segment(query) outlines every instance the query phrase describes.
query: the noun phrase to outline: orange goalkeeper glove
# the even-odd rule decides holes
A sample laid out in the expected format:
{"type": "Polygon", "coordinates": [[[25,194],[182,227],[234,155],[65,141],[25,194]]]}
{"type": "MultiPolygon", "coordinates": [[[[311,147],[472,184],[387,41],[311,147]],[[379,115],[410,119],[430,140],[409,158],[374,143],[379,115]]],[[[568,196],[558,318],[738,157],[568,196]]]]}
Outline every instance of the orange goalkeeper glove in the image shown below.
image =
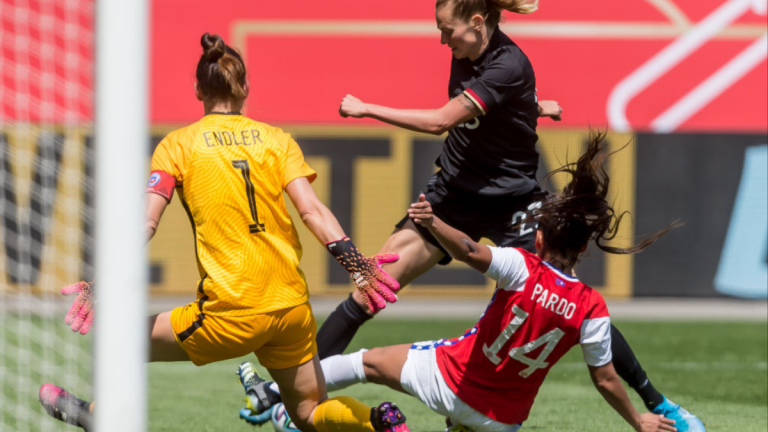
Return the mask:
{"type": "Polygon", "coordinates": [[[393,303],[397,301],[397,297],[395,293],[400,287],[399,283],[382,269],[381,264],[396,262],[400,257],[396,254],[375,255],[371,258],[365,257],[354,245],[348,236],[343,239],[326,243],[326,247],[329,251],[350,274],[357,288],[362,295],[370,311],[375,313],[386,307],[386,302],[393,303]]]}

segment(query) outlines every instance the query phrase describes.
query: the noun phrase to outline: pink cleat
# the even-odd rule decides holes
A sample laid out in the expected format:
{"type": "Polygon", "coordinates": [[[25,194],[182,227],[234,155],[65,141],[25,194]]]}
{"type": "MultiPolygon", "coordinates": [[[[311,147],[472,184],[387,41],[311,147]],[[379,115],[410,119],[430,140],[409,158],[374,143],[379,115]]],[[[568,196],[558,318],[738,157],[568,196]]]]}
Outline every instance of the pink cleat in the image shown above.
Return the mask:
{"type": "Polygon", "coordinates": [[[48,414],[57,419],[65,423],[83,428],[87,432],[91,430],[92,416],[88,403],[74,396],[62,388],[52,384],[43,384],[39,391],[39,400],[48,414]]]}
{"type": "Polygon", "coordinates": [[[371,413],[371,422],[376,432],[411,432],[405,423],[406,418],[394,402],[384,402],[376,408],[372,408],[371,413]]]}

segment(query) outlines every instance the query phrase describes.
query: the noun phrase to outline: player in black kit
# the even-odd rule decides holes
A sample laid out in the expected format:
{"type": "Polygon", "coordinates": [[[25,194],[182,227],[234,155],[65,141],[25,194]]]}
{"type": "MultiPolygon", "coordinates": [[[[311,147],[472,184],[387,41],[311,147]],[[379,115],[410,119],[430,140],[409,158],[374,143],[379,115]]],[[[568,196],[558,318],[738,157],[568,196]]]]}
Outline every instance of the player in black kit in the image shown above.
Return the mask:
{"type": "MultiPolygon", "coordinates": [[[[436,18],[442,44],[450,46],[453,56],[449,88],[449,102],[441,108],[422,110],[397,109],[365,103],[348,94],[341,103],[340,114],[345,117],[368,117],[411,130],[439,135],[448,132],[443,151],[437,161],[439,169],[426,186],[426,199],[431,203],[434,213],[449,225],[466,233],[475,240],[485,236],[499,246],[518,247],[533,251],[536,228],[522,223],[527,208],[543,194],[535,178],[539,155],[535,149],[537,118],[544,115],[558,120],[561,111],[557,103],[537,100],[534,70],[528,58],[512,40],[498,28],[502,9],[518,13],[531,13],[537,9],[538,1],[518,0],[436,0],[436,18]]],[[[386,271],[404,287],[436,264],[446,264],[451,258],[428,230],[415,225],[406,215],[383,246],[380,253],[398,253],[401,260],[386,267],[386,271]]],[[[653,387],[621,333],[612,327],[612,349],[617,372],[642,398],[649,410],[675,420],[679,431],[699,431],[688,423],[694,416],[668,400],[653,387]]],[[[317,336],[320,359],[341,353],[348,345],[359,327],[372,316],[361,296],[356,291],[327,318],[317,336]]]]}

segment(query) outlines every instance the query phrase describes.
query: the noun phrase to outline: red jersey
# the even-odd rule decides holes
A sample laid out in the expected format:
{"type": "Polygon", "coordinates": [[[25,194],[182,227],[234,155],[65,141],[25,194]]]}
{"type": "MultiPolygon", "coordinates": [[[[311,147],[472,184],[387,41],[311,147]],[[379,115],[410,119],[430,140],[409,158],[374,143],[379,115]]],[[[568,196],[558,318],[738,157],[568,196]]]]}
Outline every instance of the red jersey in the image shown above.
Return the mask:
{"type": "Polygon", "coordinates": [[[535,397],[550,368],[574,345],[581,343],[585,361],[590,366],[603,366],[611,361],[610,319],[604,299],[597,291],[560,271],[534,254],[515,248],[491,248],[493,257],[487,276],[498,281],[496,292],[492,301],[476,326],[460,338],[439,343],[436,349],[438,366],[445,381],[458,398],[479,412],[499,422],[510,424],[520,423],[527,419],[535,397]]]}

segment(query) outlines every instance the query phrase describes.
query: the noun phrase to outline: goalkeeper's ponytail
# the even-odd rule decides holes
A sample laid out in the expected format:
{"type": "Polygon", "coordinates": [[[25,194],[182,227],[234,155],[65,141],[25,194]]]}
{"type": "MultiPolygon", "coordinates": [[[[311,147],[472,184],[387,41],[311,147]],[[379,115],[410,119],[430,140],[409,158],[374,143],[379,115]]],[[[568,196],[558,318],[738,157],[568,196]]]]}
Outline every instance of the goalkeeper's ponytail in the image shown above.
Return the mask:
{"type": "Polygon", "coordinates": [[[205,98],[225,100],[232,98],[244,99],[248,96],[245,89],[246,77],[246,69],[240,54],[232,48],[225,44],[222,38],[218,35],[212,35],[206,32],[201,38],[201,44],[203,51],[197,66],[196,75],[199,90],[205,98]]]}

